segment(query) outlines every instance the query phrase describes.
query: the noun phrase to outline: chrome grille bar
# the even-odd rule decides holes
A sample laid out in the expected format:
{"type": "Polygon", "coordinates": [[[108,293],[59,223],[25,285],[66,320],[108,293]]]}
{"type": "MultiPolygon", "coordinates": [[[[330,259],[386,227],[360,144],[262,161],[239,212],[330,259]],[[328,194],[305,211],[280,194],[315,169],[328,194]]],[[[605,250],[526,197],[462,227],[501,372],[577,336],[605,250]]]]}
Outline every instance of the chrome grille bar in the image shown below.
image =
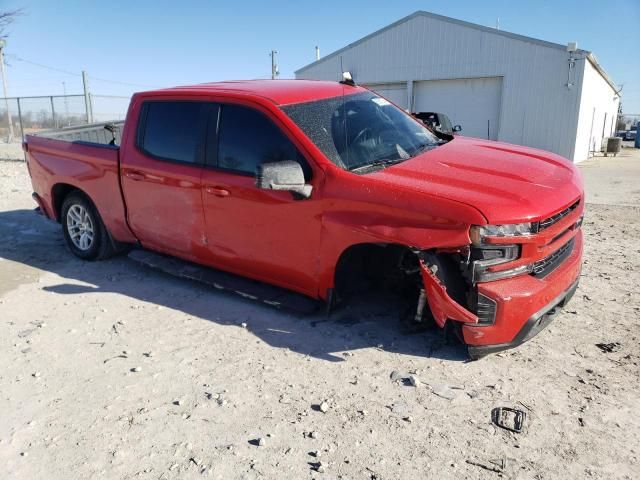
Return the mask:
{"type": "Polygon", "coordinates": [[[545,277],[558,267],[572,252],[575,241],[573,237],[571,240],[547,257],[534,263],[532,275],[541,278],[545,277]]]}
{"type": "Polygon", "coordinates": [[[579,206],[581,200],[577,200],[574,204],[558,213],[539,222],[539,226],[538,231],[541,231],[551,226],[559,221],[568,215],[579,206]]]}

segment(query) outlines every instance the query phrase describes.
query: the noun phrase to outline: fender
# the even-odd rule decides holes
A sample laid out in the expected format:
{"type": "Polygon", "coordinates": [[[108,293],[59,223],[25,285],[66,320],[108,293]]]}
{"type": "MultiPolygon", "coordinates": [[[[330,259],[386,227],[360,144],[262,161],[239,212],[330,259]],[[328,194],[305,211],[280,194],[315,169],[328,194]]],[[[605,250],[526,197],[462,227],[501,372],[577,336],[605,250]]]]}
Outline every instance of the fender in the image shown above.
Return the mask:
{"type": "Polygon", "coordinates": [[[359,244],[371,243],[400,245],[419,250],[438,248],[454,248],[470,244],[468,233],[470,225],[487,223],[484,217],[476,208],[460,202],[401,188],[390,191],[388,185],[365,175],[361,176],[345,172],[336,168],[327,168],[323,194],[325,205],[322,221],[319,261],[318,297],[327,300],[327,291],[335,286],[335,271],[341,256],[349,248],[359,244]]]}

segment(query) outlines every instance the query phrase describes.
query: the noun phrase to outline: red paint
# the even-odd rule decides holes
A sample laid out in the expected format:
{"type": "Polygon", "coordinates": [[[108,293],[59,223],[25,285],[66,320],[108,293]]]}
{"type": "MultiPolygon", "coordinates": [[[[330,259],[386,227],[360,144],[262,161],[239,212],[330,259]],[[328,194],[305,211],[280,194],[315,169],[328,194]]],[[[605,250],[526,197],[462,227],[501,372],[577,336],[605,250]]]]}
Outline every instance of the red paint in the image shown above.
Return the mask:
{"type": "Polygon", "coordinates": [[[504,224],[540,220],[574,202],[582,193],[582,181],[575,167],[565,159],[555,154],[524,147],[466,137],[457,136],[452,141],[430,152],[369,176],[392,185],[399,186],[472,205],[481,211],[490,224],[504,224]]]}
{"type": "MultiPolygon", "coordinates": [[[[55,218],[53,191],[56,184],[67,184],[83,190],[94,202],[113,238],[123,242],[137,242],[148,248],[264,281],[325,300],[334,283],[335,267],[343,251],[359,243],[394,243],[421,249],[452,249],[468,246],[470,225],[517,223],[547,218],[584,196],[580,174],[569,161],[551,153],[523,147],[457,136],[447,144],[374,174],[356,175],[333,165],[278,107],[282,105],[333,97],[365,90],[332,82],[282,80],[225,82],[138,93],[132,98],[119,150],[28,136],[26,151],[33,185],[48,216],[55,218]],[[184,99],[242,104],[262,111],[294,142],[313,170],[311,199],[297,200],[290,193],[257,189],[253,178],[218,170],[156,160],[145,155],[135,147],[136,130],[142,102],[148,99],[184,99]]],[[[478,319],[451,299],[437,279],[423,271],[429,303],[442,324],[447,319],[461,321],[465,342],[478,346],[511,341],[529,317],[578,278],[583,241],[576,227],[555,238],[582,215],[583,206],[543,233],[522,240],[522,257],[505,268],[540,260],[575,235],[578,239],[572,256],[543,281],[528,275],[478,285],[479,291],[499,302],[495,326],[472,325],[478,319]]]]}
{"type": "Polygon", "coordinates": [[[225,97],[237,96],[252,100],[261,98],[274,104],[283,105],[299,103],[335,97],[344,94],[356,93],[364,90],[359,87],[354,87],[334,82],[306,80],[286,80],[243,80],[208,83],[191,86],[176,87],[164,90],[156,93],[186,95],[190,96],[197,95],[207,95],[225,97]]]}
{"type": "Polygon", "coordinates": [[[124,203],[122,201],[119,189],[118,150],[106,148],[99,148],[38,137],[27,136],[28,145],[27,160],[34,190],[40,197],[48,217],[58,219],[59,212],[54,211],[53,189],[55,185],[63,184],[78,188],[86,193],[98,207],[99,212],[106,226],[113,237],[124,242],[135,242],[136,239],[126,224],[124,203]]]}
{"type": "Polygon", "coordinates": [[[446,320],[452,320],[464,323],[478,324],[478,317],[464,308],[453,300],[448,294],[446,288],[432,271],[426,266],[424,262],[421,262],[421,272],[424,283],[427,300],[436,323],[439,327],[444,327],[446,320]]]}
{"type": "Polygon", "coordinates": [[[582,232],[578,231],[576,235],[576,243],[573,251],[569,258],[563,262],[561,266],[542,280],[529,275],[524,275],[512,278],[479,284],[479,292],[495,300],[497,304],[498,311],[495,324],[491,326],[483,326],[463,325],[462,330],[465,342],[474,345],[489,345],[505,343],[512,341],[529,318],[551,302],[577,280],[581,270],[583,246],[582,232]]]}

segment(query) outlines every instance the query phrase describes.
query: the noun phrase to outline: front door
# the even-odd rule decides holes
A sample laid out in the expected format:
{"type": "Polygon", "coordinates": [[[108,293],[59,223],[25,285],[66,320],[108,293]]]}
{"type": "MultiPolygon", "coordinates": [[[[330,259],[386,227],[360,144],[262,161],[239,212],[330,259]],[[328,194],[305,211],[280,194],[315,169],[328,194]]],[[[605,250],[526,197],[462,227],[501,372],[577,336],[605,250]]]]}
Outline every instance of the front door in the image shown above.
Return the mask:
{"type": "Polygon", "coordinates": [[[311,168],[304,157],[283,131],[264,113],[246,106],[225,104],[220,107],[218,122],[208,122],[216,126],[217,148],[208,148],[207,162],[212,164],[203,172],[202,183],[207,235],[210,252],[216,263],[222,268],[314,296],[317,292],[318,255],[321,222],[320,201],[312,195],[310,199],[298,199],[290,192],[259,189],[255,184],[256,167],[261,163],[288,160],[296,160],[302,165],[308,182],[313,183],[311,168]]]}
{"type": "Polygon", "coordinates": [[[122,186],[127,208],[129,226],[145,247],[184,258],[196,260],[202,251],[206,251],[201,177],[204,158],[204,140],[209,112],[218,106],[203,102],[169,100],[145,102],[142,107],[135,147],[128,150],[122,169],[122,186]]]}

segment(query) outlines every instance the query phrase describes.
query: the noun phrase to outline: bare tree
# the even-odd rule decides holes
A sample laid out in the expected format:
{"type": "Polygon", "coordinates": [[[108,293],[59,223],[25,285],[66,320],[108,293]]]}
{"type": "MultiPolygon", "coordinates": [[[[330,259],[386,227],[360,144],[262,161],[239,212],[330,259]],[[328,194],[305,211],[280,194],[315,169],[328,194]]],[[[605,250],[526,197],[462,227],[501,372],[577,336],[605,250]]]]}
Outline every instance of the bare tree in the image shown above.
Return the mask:
{"type": "Polygon", "coordinates": [[[6,38],[7,36],[6,30],[8,26],[16,20],[16,18],[23,14],[23,9],[18,9],[16,10],[8,11],[4,12],[0,12],[0,38],[6,38]]]}

